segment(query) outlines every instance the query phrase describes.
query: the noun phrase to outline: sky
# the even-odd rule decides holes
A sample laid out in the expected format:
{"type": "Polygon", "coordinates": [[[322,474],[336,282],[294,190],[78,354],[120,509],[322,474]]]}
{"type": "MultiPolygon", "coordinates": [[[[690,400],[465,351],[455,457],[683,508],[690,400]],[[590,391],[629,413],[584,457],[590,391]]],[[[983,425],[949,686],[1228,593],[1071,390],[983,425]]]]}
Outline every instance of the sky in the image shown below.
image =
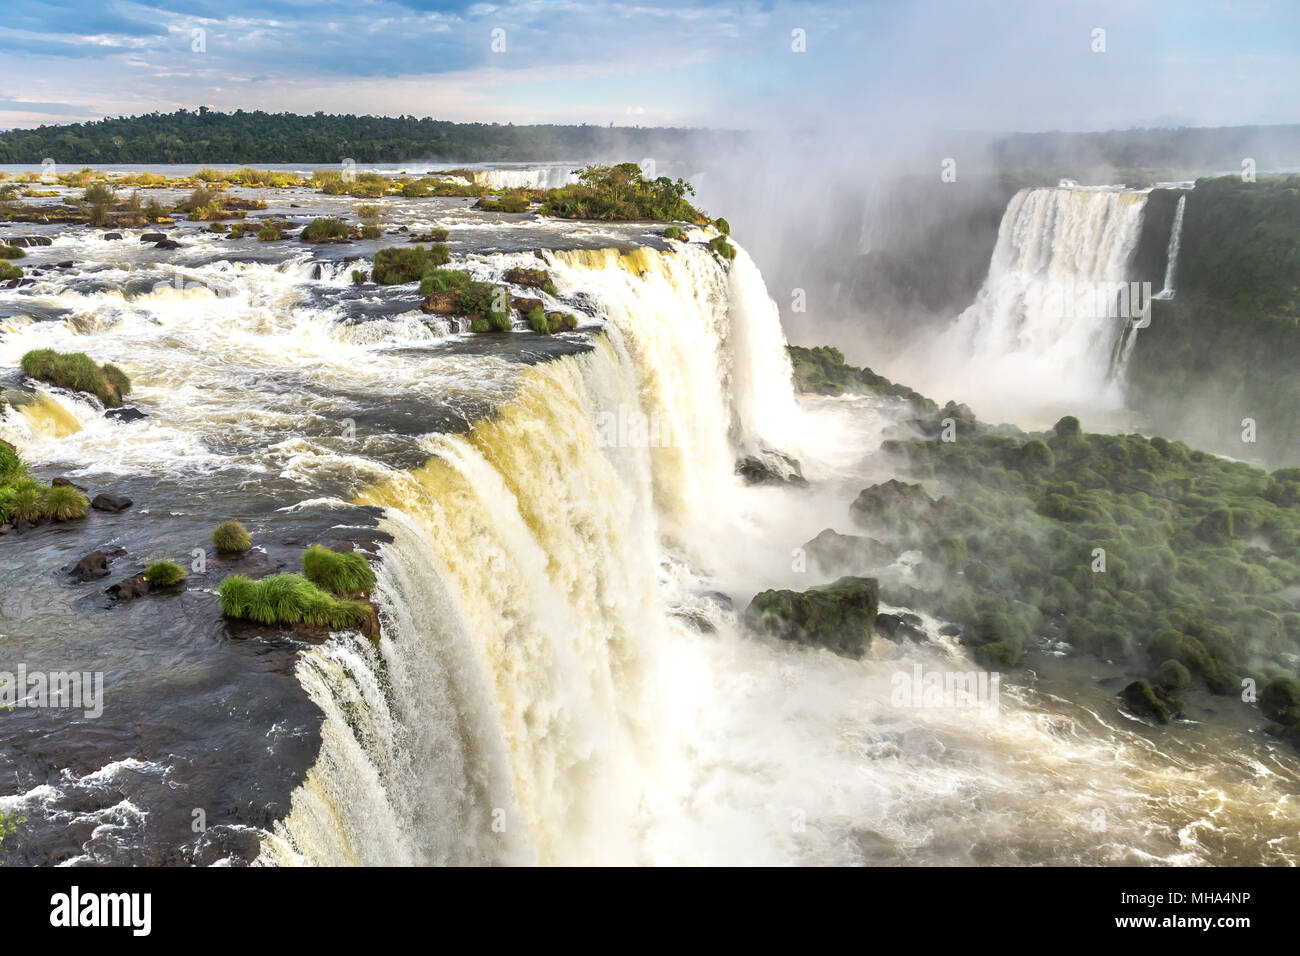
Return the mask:
{"type": "Polygon", "coordinates": [[[920,119],[937,128],[1040,131],[1300,122],[1300,1],[1283,0],[863,0],[832,3],[548,0],[467,3],[436,0],[170,0],[10,0],[0,21],[0,129],[189,108],[430,116],[459,121],[769,128],[796,127],[810,119],[885,131],[920,119]]]}

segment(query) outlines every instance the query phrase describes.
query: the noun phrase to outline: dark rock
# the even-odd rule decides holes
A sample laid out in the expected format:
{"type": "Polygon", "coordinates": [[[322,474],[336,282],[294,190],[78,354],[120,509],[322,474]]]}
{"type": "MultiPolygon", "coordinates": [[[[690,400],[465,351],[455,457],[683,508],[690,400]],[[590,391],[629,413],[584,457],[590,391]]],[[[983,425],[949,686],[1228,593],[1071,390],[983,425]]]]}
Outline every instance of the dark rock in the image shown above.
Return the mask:
{"type": "Polygon", "coordinates": [[[0,535],[4,535],[8,533],[13,530],[13,525],[6,523],[4,524],[0,524],[0,535]]]}
{"type": "Polygon", "coordinates": [[[916,642],[923,642],[928,638],[922,627],[922,621],[918,616],[908,613],[896,614],[882,613],[877,616],[875,623],[875,632],[890,640],[897,640],[905,637],[916,642]]]}
{"type": "Polygon", "coordinates": [[[794,643],[824,647],[844,657],[860,658],[870,646],[878,609],[879,583],[873,578],[843,577],[833,583],[799,592],[788,590],[769,590],[756,595],[744,614],[746,624],[754,629],[794,643]]]}
{"type": "Polygon", "coordinates": [[[83,492],[87,490],[84,486],[77,485],[66,477],[59,476],[52,479],[50,483],[52,487],[71,487],[83,492]]]}
{"type": "Polygon", "coordinates": [[[804,488],[808,483],[802,475],[798,461],[788,456],[775,452],[766,452],[759,456],[748,456],[739,460],[736,465],[735,471],[750,485],[766,485],[785,484],[804,488]]]}
{"type": "Polygon", "coordinates": [[[44,236],[26,236],[24,237],[14,237],[4,240],[4,244],[20,247],[50,246],[52,243],[52,238],[44,236]]]}
{"type": "Polygon", "coordinates": [[[534,308],[544,308],[543,300],[539,298],[515,297],[511,297],[511,305],[514,306],[522,317],[526,318],[529,312],[534,308]]]}
{"type": "Polygon", "coordinates": [[[105,417],[120,422],[131,422],[141,420],[147,417],[144,413],[134,406],[121,406],[108,409],[105,413],[105,417]]]}
{"type": "Polygon", "coordinates": [[[149,593],[149,585],[142,571],[141,573],[110,586],[105,592],[114,600],[128,600],[140,597],[149,593]]]}
{"type": "Polygon", "coordinates": [[[103,234],[101,238],[105,241],[119,241],[123,239],[122,233],[113,232],[103,234]]]}
{"type": "Polygon", "coordinates": [[[73,268],[75,264],[73,260],[67,260],[56,263],[54,267],[60,269],[68,269],[73,268]]]}
{"type": "Polygon", "coordinates": [[[155,243],[168,240],[165,234],[157,232],[151,232],[149,233],[143,233],[140,237],[140,241],[147,243],[151,242],[155,243]]]}
{"type": "Polygon", "coordinates": [[[941,626],[938,633],[943,636],[958,637],[962,634],[962,630],[960,626],[951,623],[941,626]]]}
{"type": "Polygon", "coordinates": [[[99,511],[111,513],[119,513],[134,504],[130,498],[108,493],[102,493],[95,496],[90,504],[92,508],[99,511]]]}
{"type": "Polygon", "coordinates": [[[936,504],[919,484],[911,484],[891,479],[886,482],[864,489],[850,507],[851,514],[861,523],[865,524],[878,521],[890,524],[904,523],[930,510],[936,504]]]}
{"type": "Polygon", "coordinates": [[[109,572],[109,559],[107,554],[99,549],[88,554],[78,561],[71,573],[74,578],[81,581],[87,581],[107,576],[109,572]]]}
{"type": "Polygon", "coordinates": [[[892,563],[895,557],[894,550],[876,539],[858,535],[844,535],[827,528],[803,546],[806,553],[818,568],[828,573],[857,573],[886,566],[892,563]]]}
{"type": "Polygon", "coordinates": [[[174,240],[168,239],[164,239],[155,243],[155,249],[172,250],[182,248],[182,244],[174,240]]]}
{"type": "Polygon", "coordinates": [[[420,305],[421,311],[427,314],[452,315],[457,314],[456,307],[460,294],[459,290],[452,289],[435,292],[425,298],[420,305]]]}

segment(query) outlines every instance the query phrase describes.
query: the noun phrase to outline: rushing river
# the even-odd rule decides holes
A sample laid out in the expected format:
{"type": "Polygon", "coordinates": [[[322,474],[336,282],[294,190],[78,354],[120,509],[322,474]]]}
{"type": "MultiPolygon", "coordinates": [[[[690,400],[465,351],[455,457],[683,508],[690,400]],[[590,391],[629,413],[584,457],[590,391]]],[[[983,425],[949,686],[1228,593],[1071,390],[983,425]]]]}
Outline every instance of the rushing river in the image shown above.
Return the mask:
{"type": "MultiPolygon", "coordinates": [[[[724,265],[699,242],[666,243],[657,224],[570,223],[471,210],[472,199],[382,199],[385,230],[448,228],[454,265],[495,281],[512,265],[550,269],[560,306],[583,320],[575,333],[475,335],[420,311],[414,286],[353,285],[349,273],[407,234],[329,246],[228,239],[183,221],[168,232],[183,248],[159,251],[129,228],[114,242],[96,228],[10,224],[0,235],[50,235],[21,262],[36,283],[0,292],[0,387],[29,391],[17,363],[33,347],[86,352],[129,373],[139,421],[110,419],[93,401],[42,385],[0,418],[0,437],[16,444],[37,475],[131,496],[131,510],[0,536],[0,669],[100,671],[105,675],[103,715],[23,707],[9,713],[0,764],[0,811],[22,821],[2,845],[5,864],[108,863],[867,863],[1292,863],[1300,858],[1300,764],[1293,753],[1237,719],[1156,729],[1123,714],[1102,666],[1045,654],[1031,670],[1003,675],[997,708],[900,707],[897,674],[975,670],[965,651],[925,618],[926,642],[877,642],[861,662],[746,635],[737,618],[756,590],[821,583],[796,551],[826,526],[849,532],[848,504],[863,486],[891,476],[877,448],[900,410],[886,399],[796,399],[776,308],[746,252],[724,265]],[[377,646],[348,632],[318,644],[221,620],[212,591],[226,573],[291,569],[314,541],[358,547],[376,560],[384,636],[377,646]],[[102,588],[160,558],[201,562],[184,591],[111,606],[102,588]],[[811,487],[745,487],[733,472],[737,456],[775,450],[797,456],[811,487]],[[247,524],[257,548],[239,560],[207,554],[210,528],[229,516],[247,524]],[[73,584],[66,569],[92,549],[122,548],[108,580],[73,584]]],[[[296,190],[237,190],[300,224],[317,215],[354,216],[355,200],[296,190]]]]}

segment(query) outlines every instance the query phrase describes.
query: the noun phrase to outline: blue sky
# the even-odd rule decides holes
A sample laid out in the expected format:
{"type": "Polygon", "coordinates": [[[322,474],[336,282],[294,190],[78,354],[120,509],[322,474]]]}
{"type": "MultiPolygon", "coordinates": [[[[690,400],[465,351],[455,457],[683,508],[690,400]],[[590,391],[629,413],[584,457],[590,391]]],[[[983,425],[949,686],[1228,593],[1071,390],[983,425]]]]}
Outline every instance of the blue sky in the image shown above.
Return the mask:
{"type": "Polygon", "coordinates": [[[919,121],[934,127],[1033,130],[1297,122],[1300,114],[1300,3],[1283,0],[1036,0],[866,0],[833,3],[545,0],[468,3],[433,0],[156,0],[11,0],[0,20],[0,129],[194,107],[428,115],[455,120],[793,128],[812,121],[885,129],[919,121]],[[1092,50],[1097,28],[1105,30],[1105,52],[1092,50]],[[803,53],[792,49],[796,29],[806,38],[803,53]]]}

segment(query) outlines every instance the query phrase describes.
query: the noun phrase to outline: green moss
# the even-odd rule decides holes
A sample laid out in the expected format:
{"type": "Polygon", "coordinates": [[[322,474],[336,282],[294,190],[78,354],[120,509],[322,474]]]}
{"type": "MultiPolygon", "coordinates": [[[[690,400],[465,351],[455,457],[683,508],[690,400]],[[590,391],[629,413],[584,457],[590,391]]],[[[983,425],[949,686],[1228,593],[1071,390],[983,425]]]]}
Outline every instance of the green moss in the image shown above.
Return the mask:
{"type": "Polygon", "coordinates": [[[1168,723],[1171,716],[1170,709],[1158,696],[1146,680],[1137,680],[1125,687],[1122,696],[1131,711],[1139,716],[1148,717],[1162,724],[1168,723]]]}
{"type": "Polygon", "coordinates": [[[857,658],[862,656],[870,645],[878,609],[879,586],[875,578],[843,577],[833,583],[801,592],[786,590],[769,590],[756,595],[745,612],[745,623],[753,629],[796,643],[825,647],[842,656],[857,658]]]}
{"type": "Polygon", "coordinates": [[[1275,677],[1264,686],[1259,699],[1261,709],[1268,718],[1288,726],[1293,725],[1300,721],[1300,679],[1292,675],[1275,677]]]}
{"type": "Polygon", "coordinates": [[[724,236],[730,236],[730,227],[728,221],[723,218],[719,218],[713,221],[714,227],[724,236]]]}
{"type": "Polygon", "coordinates": [[[303,555],[303,567],[306,578],[318,586],[336,595],[344,596],[359,592],[368,592],[374,587],[375,579],[374,573],[364,556],[356,552],[339,553],[319,545],[311,545],[303,555]]]}
{"type": "Polygon", "coordinates": [[[1176,692],[1184,689],[1190,684],[1191,676],[1187,668],[1177,660],[1167,659],[1159,667],[1156,674],[1157,685],[1170,692],[1176,692]]]}
{"type": "Polygon", "coordinates": [[[186,572],[181,566],[170,560],[163,560],[149,565],[144,573],[145,581],[153,588],[165,588],[173,586],[181,582],[187,576],[186,572]]]}
{"type": "Polygon", "coordinates": [[[45,348],[26,353],[21,360],[22,371],[29,377],[62,387],[95,395],[106,406],[120,405],[122,397],[131,390],[128,377],[113,365],[98,366],[85,353],[60,353],[45,348]]]}
{"type": "Polygon", "coordinates": [[[227,553],[242,553],[251,549],[252,539],[244,525],[238,521],[232,519],[221,522],[212,532],[211,539],[218,552],[227,553]]]}
{"type": "Polygon", "coordinates": [[[261,241],[274,241],[282,238],[282,232],[277,226],[268,223],[260,228],[257,233],[257,238],[261,241]]]}
{"type": "Polygon", "coordinates": [[[674,225],[666,227],[663,233],[663,237],[667,239],[681,240],[684,239],[684,231],[679,227],[674,225]]]}
{"type": "Polygon", "coordinates": [[[23,270],[4,259],[0,259],[0,281],[10,281],[22,278],[23,274],[23,270]]]}
{"type": "Polygon", "coordinates": [[[362,227],[360,231],[360,238],[364,240],[373,240],[381,238],[383,234],[382,229],[378,226],[369,224],[362,227]]]}
{"type": "Polygon", "coordinates": [[[333,630],[362,627],[372,613],[366,602],[341,600],[327,593],[299,574],[272,574],[256,581],[240,575],[232,575],[223,580],[217,590],[219,604],[225,616],[266,625],[294,625],[329,628],[333,630]]]}
{"type": "Polygon", "coordinates": [[[435,244],[427,248],[418,244],[414,246],[384,248],[376,253],[372,275],[375,282],[384,285],[390,285],[421,281],[425,274],[446,263],[450,257],[446,244],[435,244]]]}
{"type": "Polygon", "coordinates": [[[12,260],[24,258],[26,254],[23,248],[17,246],[7,245],[0,242],[0,260],[12,260]]]}

